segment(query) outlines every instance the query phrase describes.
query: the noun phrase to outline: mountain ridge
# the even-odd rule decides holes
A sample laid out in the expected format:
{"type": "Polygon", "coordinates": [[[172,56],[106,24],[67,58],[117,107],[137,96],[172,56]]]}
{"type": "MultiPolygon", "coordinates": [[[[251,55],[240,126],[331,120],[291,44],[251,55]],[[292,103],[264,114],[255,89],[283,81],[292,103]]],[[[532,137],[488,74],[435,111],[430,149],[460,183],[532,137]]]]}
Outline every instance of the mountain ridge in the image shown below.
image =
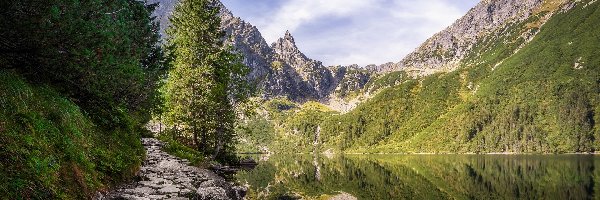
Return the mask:
{"type": "MultiPolygon", "coordinates": [[[[340,110],[338,104],[347,109],[340,109],[347,111],[355,107],[352,102],[361,102],[369,98],[371,93],[378,92],[364,86],[370,82],[374,82],[390,73],[402,71],[413,77],[425,76],[440,72],[450,72],[468,63],[464,59],[471,54],[477,53],[475,47],[480,40],[499,34],[511,24],[520,22],[551,4],[558,4],[548,10],[551,15],[557,9],[564,4],[565,0],[484,0],[479,3],[451,25],[429,38],[411,53],[398,62],[390,62],[379,65],[369,65],[362,67],[357,65],[343,66],[325,66],[319,61],[309,58],[299,50],[291,33],[287,30],[285,35],[270,45],[262,36],[258,28],[236,16],[219,1],[214,1],[221,9],[222,27],[228,37],[228,41],[244,58],[244,64],[248,65],[252,70],[248,78],[257,84],[263,99],[269,99],[279,97],[286,97],[296,102],[317,101],[329,105],[333,108],[340,110]]],[[[167,27],[169,13],[177,0],[154,0],[162,4],[155,14],[162,22],[161,27],[167,27]]],[[[535,36],[535,32],[523,32],[524,44],[531,40],[535,36]]],[[[382,89],[395,85],[396,82],[376,88],[382,89]]],[[[545,20],[539,20],[538,27],[544,24],[545,20]]]]}
{"type": "MultiPolygon", "coordinates": [[[[248,144],[264,144],[273,152],[315,152],[327,154],[338,153],[473,153],[477,154],[496,153],[569,153],[599,152],[600,127],[597,123],[600,119],[600,75],[599,71],[600,61],[596,50],[600,41],[596,27],[600,22],[600,5],[595,0],[569,1],[536,1],[535,7],[527,9],[529,18],[521,20],[508,20],[493,31],[480,36],[456,68],[452,71],[421,75],[422,71],[413,72],[409,70],[384,73],[369,80],[360,93],[370,95],[353,109],[340,113],[312,104],[296,104],[279,99],[268,101],[263,107],[269,114],[246,124],[250,131],[240,133],[247,138],[276,138],[267,143],[255,143],[249,140],[248,144]],[[274,129],[261,129],[265,124],[270,124],[274,129]]],[[[242,149],[251,149],[253,145],[247,145],[242,149]]]]}
{"type": "MultiPolygon", "coordinates": [[[[244,58],[243,63],[252,69],[247,78],[257,85],[262,99],[268,99],[280,97],[285,97],[297,102],[318,101],[324,103],[328,101],[348,71],[356,70],[356,66],[346,66],[326,67],[319,61],[309,58],[299,50],[293,37],[289,31],[278,40],[269,45],[256,27],[240,18],[235,16],[219,1],[215,1],[216,5],[221,8],[222,28],[227,35],[226,42],[233,46],[235,50],[242,54],[244,58]]],[[[154,14],[161,23],[162,34],[169,23],[168,18],[178,0],[155,0],[149,3],[159,3],[159,7],[154,14]]],[[[360,88],[365,83],[358,83],[360,88]]]]}

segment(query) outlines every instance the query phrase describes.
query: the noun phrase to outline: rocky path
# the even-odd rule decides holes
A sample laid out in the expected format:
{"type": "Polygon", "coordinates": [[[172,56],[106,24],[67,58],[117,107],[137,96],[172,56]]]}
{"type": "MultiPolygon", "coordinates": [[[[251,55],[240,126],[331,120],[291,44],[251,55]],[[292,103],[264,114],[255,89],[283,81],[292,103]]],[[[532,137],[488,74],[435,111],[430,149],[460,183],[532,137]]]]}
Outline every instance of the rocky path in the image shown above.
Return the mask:
{"type": "Polygon", "coordinates": [[[212,171],[191,166],[189,162],[170,155],[161,150],[163,144],[156,139],[150,138],[143,138],[142,142],[146,149],[147,153],[147,157],[138,173],[136,181],[119,187],[105,195],[100,195],[95,199],[126,199],[139,200],[172,199],[243,199],[246,189],[239,186],[234,186],[212,172],[212,171]]]}

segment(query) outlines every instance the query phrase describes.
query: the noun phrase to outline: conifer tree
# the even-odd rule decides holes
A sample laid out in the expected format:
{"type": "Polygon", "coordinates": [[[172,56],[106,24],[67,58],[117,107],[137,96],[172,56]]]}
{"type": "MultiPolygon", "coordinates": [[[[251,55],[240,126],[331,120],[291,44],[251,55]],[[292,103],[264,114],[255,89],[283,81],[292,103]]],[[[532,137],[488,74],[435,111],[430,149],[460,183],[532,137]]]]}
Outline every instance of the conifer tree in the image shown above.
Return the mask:
{"type": "Polygon", "coordinates": [[[167,121],[180,133],[176,137],[191,140],[197,150],[211,155],[214,160],[224,151],[229,153],[233,147],[234,130],[237,114],[236,116],[234,105],[246,101],[251,92],[250,88],[244,79],[249,69],[240,63],[241,57],[233,52],[224,43],[224,33],[220,28],[219,8],[213,1],[205,0],[182,0],[175,8],[174,12],[170,19],[172,24],[167,31],[169,38],[167,44],[172,67],[166,86],[166,113],[167,121]]]}

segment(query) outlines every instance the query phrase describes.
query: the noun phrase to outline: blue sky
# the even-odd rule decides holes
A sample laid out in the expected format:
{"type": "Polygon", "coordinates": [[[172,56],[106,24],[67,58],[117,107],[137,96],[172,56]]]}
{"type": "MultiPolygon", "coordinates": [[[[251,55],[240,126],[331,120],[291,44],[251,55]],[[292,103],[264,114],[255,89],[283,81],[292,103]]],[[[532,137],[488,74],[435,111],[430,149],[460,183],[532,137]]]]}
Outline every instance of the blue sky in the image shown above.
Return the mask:
{"type": "Polygon", "coordinates": [[[480,0],[221,0],[233,14],[258,27],[269,44],[283,36],[286,30],[291,31],[300,50],[311,58],[322,61],[326,65],[341,65],[358,64],[362,66],[369,64],[382,64],[388,62],[398,62],[407,54],[411,52],[428,38],[450,25],[477,4],[480,0]]]}

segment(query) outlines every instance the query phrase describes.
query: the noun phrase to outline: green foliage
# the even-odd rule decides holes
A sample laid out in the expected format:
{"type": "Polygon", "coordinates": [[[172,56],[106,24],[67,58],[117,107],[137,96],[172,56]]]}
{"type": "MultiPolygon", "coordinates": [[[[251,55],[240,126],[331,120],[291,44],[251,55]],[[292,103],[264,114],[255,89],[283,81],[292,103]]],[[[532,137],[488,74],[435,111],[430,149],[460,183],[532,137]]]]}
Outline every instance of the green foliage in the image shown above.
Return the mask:
{"type": "Polygon", "coordinates": [[[286,145],[289,148],[293,149],[293,151],[306,152],[311,152],[314,146],[320,143],[321,137],[320,138],[321,124],[327,117],[337,113],[337,112],[331,110],[319,103],[315,102],[308,102],[302,105],[301,109],[294,111],[294,113],[285,119],[283,126],[284,130],[290,130],[291,136],[296,138],[294,142],[292,138],[293,143],[286,145]]]}
{"type": "Polygon", "coordinates": [[[205,157],[202,153],[191,148],[185,145],[178,142],[178,141],[168,137],[168,134],[163,135],[159,136],[159,139],[164,142],[165,145],[160,149],[164,151],[179,158],[189,160],[192,165],[197,166],[201,166],[205,164],[205,157]]]}
{"type": "Polygon", "coordinates": [[[354,110],[344,115],[334,116],[322,123],[325,143],[335,144],[336,149],[344,149],[367,147],[375,145],[384,140],[402,141],[411,138],[424,129],[426,125],[433,122],[452,106],[455,102],[459,101],[457,94],[460,87],[460,82],[456,80],[457,73],[442,75],[433,75],[421,80],[410,80],[396,87],[383,90],[380,94],[365,103],[360,105],[354,110]]]}
{"type": "Polygon", "coordinates": [[[302,105],[298,105],[284,98],[278,98],[264,102],[258,109],[259,115],[252,117],[240,125],[237,131],[241,142],[238,146],[240,147],[239,152],[245,153],[252,152],[264,152],[265,147],[271,152],[281,153],[312,152],[319,142],[315,143],[315,141],[320,141],[320,124],[328,117],[338,113],[317,102],[308,102],[302,105]]]}
{"type": "Polygon", "coordinates": [[[169,38],[167,42],[172,68],[169,72],[169,77],[165,87],[166,105],[165,104],[167,122],[176,129],[173,138],[180,140],[187,140],[182,143],[193,144],[197,150],[207,154],[212,154],[212,159],[220,159],[233,152],[235,133],[234,127],[237,120],[236,106],[247,101],[252,92],[251,88],[244,78],[249,71],[249,67],[242,65],[240,55],[232,53],[232,49],[223,45],[224,33],[220,29],[219,7],[214,6],[212,1],[206,0],[183,0],[178,3],[170,19],[172,25],[167,31],[169,38]]]}
{"type": "Polygon", "coordinates": [[[268,118],[278,121],[278,122],[282,122],[286,118],[287,114],[288,113],[292,111],[297,110],[299,106],[295,103],[291,101],[286,98],[276,98],[267,101],[260,107],[263,109],[269,114],[272,115],[268,118]]]}
{"type": "Polygon", "coordinates": [[[242,123],[237,127],[236,132],[239,138],[238,144],[236,147],[237,151],[243,153],[267,153],[263,147],[267,147],[268,144],[272,145],[274,141],[275,133],[275,129],[270,121],[260,116],[252,116],[247,123],[242,123]]]}
{"type": "Polygon", "coordinates": [[[280,132],[299,136],[292,140],[285,136],[281,140],[292,141],[300,146],[289,145],[292,150],[303,152],[313,148],[314,129],[320,126],[321,134],[318,152],[330,149],[346,152],[371,153],[423,152],[440,153],[488,153],[497,152],[542,153],[595,152],[600,148],[598,118],[600,99],[600,57],[595,49],[600,44],[599,29],[595,28],[600,21],[599,3],[591,4],[584,8],[585,2],[565,13],[557,13],[540,29],[528,25],[539,21],[541,13],[521,23],[508,24],[496,34],[481,39],[475,46],[473,53],[466,58],[463,66],[457,70],[449,73],[441,73],[414,79],[407,77],[404,72],[391,73],[371,80],[365,88],[379,88],[379,93],[350,112],[342,115],[324,112],[286,112],[275,127],[282,127],[280,132]],[[523,33],[540,31],[532,41],[524,45],[523,33]]]}
{"type": "Polygon", "coordinates": [[[407,79],[410,79],[406,73],[407,72],[401,71],[396,71],[398,72],[394,72],[388,73],[380,77],[370,79],[368,83],[365,86],[365,92],[373,92],[378,91],[381,89],[397,85],[401,83],[407,79]]]}
{"type": "Polygon", "coordinates": [[[134,0],[117,0],[113,1],[95,0],[84,1],[70,0],[9,0],[0,2],[0,38],[0,130],[0,177],[2,198],[13,199],[89,199],[99,190],[130,179],[141,163],[143,152],[139,134],[160,101],[155,90],[164,71],[162,53],[158,45],[157,26],[150,15],[155,6],[134,0]]]}
{"type": "Polygon", "coordinates": [[[126,125],[128,120],[149,120],[149,114],[157,103],[157,94],[154,90],[163,70],[161,49],[157,46],[158,41],[157,26],[150,16],[155,6],[146,6],[144,2],[132,0],[121,0],[111,1],[93,0],[89,1],[61,0],[38,1],[30,0],[6,0],[2,4],[1,26],[3,42],[0,58],[3,68],[17,69],[19,73],[36,82],[49,84],[62,94],[67,96],[84,109],[97,124],[109,128],[126,125]],[[130,118],[131,113],[139,117],[130,118]]]}
{"type": "Polygon", "coordinates": [[[130,178],[142,161],[143,150],[138,135],[127,129],[116,128],[109,132],[100,129],[72,102],[65,98],[48,86],[32,86],[15,73],[0,69],[0,183],[0,192],[5,199],[81,199],[90,198],[97,190],[130,178]]]}

